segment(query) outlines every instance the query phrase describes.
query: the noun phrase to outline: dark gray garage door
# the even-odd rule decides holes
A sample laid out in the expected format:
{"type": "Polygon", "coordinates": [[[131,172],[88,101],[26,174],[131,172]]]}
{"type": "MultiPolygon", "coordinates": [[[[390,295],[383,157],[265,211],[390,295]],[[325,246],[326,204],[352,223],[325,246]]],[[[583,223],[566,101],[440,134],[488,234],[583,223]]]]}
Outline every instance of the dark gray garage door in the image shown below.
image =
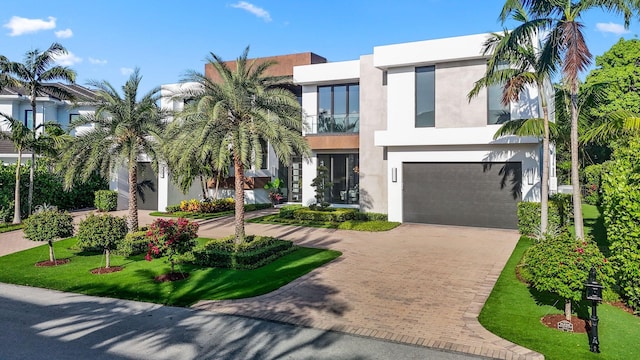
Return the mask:
{"type": "Polygon", "coordinates": [[[403,163],[403,221],[421,223],[470,226],[517,229],[517,203],[521,198],[521,189],[522,175],[520,162],[508,162],[504,163],[403,163]]]}

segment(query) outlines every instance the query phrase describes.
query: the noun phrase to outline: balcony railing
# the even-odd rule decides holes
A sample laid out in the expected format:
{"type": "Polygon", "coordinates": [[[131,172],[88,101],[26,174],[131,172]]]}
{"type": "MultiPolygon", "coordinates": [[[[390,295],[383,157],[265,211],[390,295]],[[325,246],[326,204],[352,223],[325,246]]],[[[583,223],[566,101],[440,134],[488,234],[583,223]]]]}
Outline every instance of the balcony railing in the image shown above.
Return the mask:
{"type": "Polygon", "coordinates": [[[339,134],[350,133],[354,134],[359,132],[359,114],[346,114],[344,115],[318,115],[307,116],[305,120],[305,130],[306,134],[339,134]]]}

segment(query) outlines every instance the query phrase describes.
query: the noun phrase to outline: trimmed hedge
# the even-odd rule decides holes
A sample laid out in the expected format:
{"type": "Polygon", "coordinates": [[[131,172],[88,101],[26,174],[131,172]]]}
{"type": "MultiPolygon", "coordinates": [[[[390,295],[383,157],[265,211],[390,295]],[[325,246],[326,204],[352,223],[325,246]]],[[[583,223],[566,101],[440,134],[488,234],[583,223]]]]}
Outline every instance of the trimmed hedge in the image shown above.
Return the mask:
{"type": "Polygon", "coordinates": [[[118,246],[115,253],[122,256],[127,257],[144,254],[148,251],[150,242],[146,235],[146,231],[135,231],[127,234],[123,241],[119,242],[118,246]]]}
{"type": "MultiPolygon", "coordinates": [[[[537,202],[519,202],[517,211],[519,232],[523,235],[529,236],[538,235],[540,228],[540,220],[541,204],[537,202]]],[[[571,206],[570,195],[562,194],[556,194],[549,198],[549,228],[551,229],[555,227],[561,229],[567,226],[570,220],[572,211],[571,206]]]]}
{"type": "Polygon", "coordinates": [[[277,239],[272,237],[267,237],[251,235],[245,237],[245,242],[239,245],[234,244],[234,236],[209,241],[203,248],[195,249],[190,254],[185,256],[185,261],[190,262],[202,266],[234,269],[238,270],[253,269],[263,266],[271,262],[294,249],[293,243],[290,241],[277,239]]]}
{"type": "Polygon", "coordinates": [[[278,215],[280,218],[289,219],[293,219],[295,211],[298,210],[302,209],[302,205],[286,205],[282,207],[281,207],[279,211],[278,215]]]}
{"type": "Polygon", "coordinates": [[[104,212],[116,210],[117,204],[118,192],[114,190],[99,190],[95,192],[94,206],[100,211],[104,212]]]}
{"type": "MultiPolygon", "coordinates": [[[[188,216],[195,213],[210,214],[230,211],[234,211],[235,207],[234,202],[227,199],[221,199],[210,201],[205,201],[199,202],[193,199],[189,201],[184,201],[180,204],[166,206],[166,212],[174,214],[178,213],[184,216],[188,216]],[[192,209],[190,210],[183,210],[185,209],[192,209]]],[[[245,211],[253,211],[267,209],[274,206],[270,203],[259,203],[257,204],[245,204],[245,211]]]]}
{"type": "Polygon", "coordinates": [[[354,220],[356,217],[358,212],[356,209],[352,209],[334,208],[322,210],[314,210],[304,208],[295,210],[293,215],[296,220],[302,220],[324,222],[343,222],[349,220],[354,220]]]}
{"type": "Polygon", "coordinates": [[[640,159],[638,155],[640,151],[640,139],[632,139],[627,146],[622,146],[614,150],[613,159],[602,176],[602,212],[608,241],[610,245],[610,256],[616,272],[617,282],[627,303],[637,311],[640,311],[640,172],[640,159]]]}

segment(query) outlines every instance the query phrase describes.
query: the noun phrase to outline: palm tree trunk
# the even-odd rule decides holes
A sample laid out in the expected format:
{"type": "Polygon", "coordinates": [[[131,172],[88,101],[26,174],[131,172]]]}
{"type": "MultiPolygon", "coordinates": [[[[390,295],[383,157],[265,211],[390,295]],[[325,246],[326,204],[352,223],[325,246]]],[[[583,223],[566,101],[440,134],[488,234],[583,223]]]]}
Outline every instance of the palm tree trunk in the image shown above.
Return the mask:
{"type": "Polygon", "coordinates": [[[53,245],[53,241],[51,240],[48,241],[49,249],[50,261],[55,263],[55,258],[53,245]]]}
{"type": "Polygon", "coordinates": [[[31,160],[29,176],[28,201],[28,210],[27,214],[29,215],[32,213],[33,201],[34,182],[35,162],[35,151],[36,129],[36,95],[35,88],[33,88],[31,95],[32,118],[32,122],[33,142],[31,150],[31,160]]]}
{"type": "Polygon", "coordinates": [[[34,185],[35,157],[35,152],[32,148],[31,161],[29,172],[29,177],[28,198],[28,209],[27,213],[29,216],[32,212],[33,196],[34,185]]]}
{"type": "Polygon", "coordinates": [[[199,175],[203,199],[205,199],[209,196],[207,196],[206,188],[206,184],[205,182],[202,174],[199,175]]]}
{"type": "Polygon", "coordinates": [[[549,129],[548,109],[545,104],[543,107],[543,121],[544,125],[542,165],[541,194],[541,235],[545,234],[548,230],[548,210],[549,188],[549,164],[550,160],[549,129]]]}
{"type": "Polygon", "coordinates": [[[105,268],[110,268],[110,252],[109,248],[107,248],[105,249],[106,263],[105,268]]]}
{"type": "Polygon", "coordinates": [[[564,309],[565,314],[565,318],[567,321],[571,321],[572,304],[570,299],[565,299],[565,311],[564,309]]]}
{"type": "Polygon", "coordinates": [[[570,97],[571,103],[571,131],[570,135],[571,141],[571,182],[573,190],[573,209],[575,232],[576,238],[580,239],[584,239],[583,219],[581,205],[581,190],[579,177],[578,144],[578,103],[577,86],[573,85],[571,91],[570,97]]]}
{"type": "Polygon", "coordinates": [[[129,232],[137,231],[138,227],[138,220],[137,197],[137,163],[135,157],[129,160],[129,189],[128,212],[128,221],[127,223],[129,232]]]}
{"type": "Polygon", "coordinates": [[[245,235],[244,220],[244,185],[245,181],[243,164],[238,155],[234,155],[235,181],[235,244],[240,244],[244,242],[245,235]]]}
{"type": "Polygon", "coordinates": [[[21,218],[20,195],[20,171],[21,163],[22,149],[18,147],[18,155],[16,167],[16,172],[15,177],[16,181],[14,195],[14,213],[13,224],[21,224],[21,218]]]}

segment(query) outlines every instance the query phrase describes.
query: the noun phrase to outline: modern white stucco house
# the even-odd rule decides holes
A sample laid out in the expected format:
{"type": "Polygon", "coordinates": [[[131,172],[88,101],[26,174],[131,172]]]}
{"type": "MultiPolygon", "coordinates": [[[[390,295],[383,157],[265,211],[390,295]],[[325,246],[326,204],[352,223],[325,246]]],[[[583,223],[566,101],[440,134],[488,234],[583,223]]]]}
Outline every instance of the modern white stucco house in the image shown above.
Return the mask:
{"type": "MultiPolygon", "coordinates": [[[[539,139],[510,136],[494,140],[493,136],[502,122],[511,119],[541,117],[537,89],[531,88],[522,94],[520,101],[504,108],[499,102],[501,87],[490,87],[471,100],[466,97],[476,81],[482,77],[486,69],[487,57],[482,55],[482,46],[489,34],[475,35],[374,47],[372,55],[361,56],[358,60],[294,67],[294,82],[302,86],[302,104],[308,126],[305,135],[314,152],[310,161],[303,163],[302,195],[304,204],[313,201],[314,190],[310,185],[319,164],[328,167],[333,185],[331,202],[345,206],[355,205],[366,211],[387,213],[391,221],[515,228],[516,224],[516,202],[521,201],[540,201],[541,147],[539,139]]],[[[550,176],[555,176],[555,156],[552,156],[550,176]]]]}
{"type": "MultiPolygon", "coordinates": [[[[36,97],[35,128],[46,122],[56,122],[66,129],[74,117],[78,117],[84,114],[94,112],[93,108],[83,104],[83,101],[90,99],[94,96],[93,91],[76,84],[67,84],[57,83],[48,85],[59,87],[75,95],[76,99],[76,103],[59,99],[45,90],[36,97]]],[[[30,128],[34,128],[33,115],[28,92],[24,89],[11,87],[5,87],[0,92],[0,112],[22,121],[30,128]]],[[[4,140],[0,139],[0,162],[7,163],[15,163],[18,158],[12,143],[8,140],[4,140]]],[[[0,122],[0,131],[10,131],[4,122],[0,122]]],[[[31,154],[28,150],[23,156],[23,161],[29,160],[31,154]]]]}

